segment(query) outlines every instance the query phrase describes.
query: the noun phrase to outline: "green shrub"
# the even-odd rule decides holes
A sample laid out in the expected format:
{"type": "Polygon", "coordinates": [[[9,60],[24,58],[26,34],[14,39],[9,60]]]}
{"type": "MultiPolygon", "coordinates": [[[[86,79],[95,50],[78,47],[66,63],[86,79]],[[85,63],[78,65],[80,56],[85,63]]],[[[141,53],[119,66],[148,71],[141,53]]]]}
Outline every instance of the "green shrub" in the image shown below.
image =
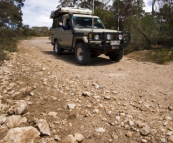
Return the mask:
{"type": "Polygon", "coordinates": [[[7,59],[8,55],[7,54],[4,50],[0,49],[0,59],[1,61],[5,59],[7,59]]]}
{"type": "Polygon", "coordinates": [[[4,51],[12,52],[16,52],[17,50],[17,43],[20,38],[21,35],[19,33],[21,32],[9,29],[0,29],[0,44],[1,42],[0,47],[0,59],[1,61],[7,59],[8,55],[7,57],[7,52],[4,51]]]}
{"type": "Polygon", "coordinates": [[[170,49],[166,48],[163,48],[159,49],[154,50],[156,51],[151,51],[148,53],[148,57],[150,60],[159,64],[163,64],[170,61],[173,61],[173,48],[170,49]]]}

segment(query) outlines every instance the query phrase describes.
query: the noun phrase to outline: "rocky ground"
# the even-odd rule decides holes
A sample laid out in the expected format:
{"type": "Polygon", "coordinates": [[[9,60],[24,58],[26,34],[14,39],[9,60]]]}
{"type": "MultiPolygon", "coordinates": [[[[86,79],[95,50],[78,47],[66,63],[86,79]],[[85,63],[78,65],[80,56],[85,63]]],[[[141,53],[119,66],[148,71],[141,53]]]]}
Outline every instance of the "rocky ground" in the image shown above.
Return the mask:
{"type": "Polygon", "coordinates": [[[126,56],[118,63],[113,62],[104,56],[92,59],[89,65],[85,66],[81,66],[77,65],[73,54],[69,53],[65,53],[60,56],[55,55],[52,50],[52,46],[48,38],[37,38],[29,40],[24,40],[19,45],[19,52],[11,54],[11,60],[5,62],[0,68],[0,143],[54,143],[58,142],[63,143],[139,143],[173,143],[173,63],[169,63],[165,65],[160,65],[140,60],[134,59],[138,53],[131,54],[126,56]]]}

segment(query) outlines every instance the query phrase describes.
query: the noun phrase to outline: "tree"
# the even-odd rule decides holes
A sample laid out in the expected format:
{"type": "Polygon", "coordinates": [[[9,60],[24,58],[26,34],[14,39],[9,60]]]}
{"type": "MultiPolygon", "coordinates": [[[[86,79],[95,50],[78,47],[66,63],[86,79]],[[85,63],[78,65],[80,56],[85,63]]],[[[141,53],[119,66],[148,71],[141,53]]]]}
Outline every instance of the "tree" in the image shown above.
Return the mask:
{"type": "Polygon", "coordinates": [[[112,7],[112,11],[113,10],[115,14],[115,18],[117,22],[119,18],[119,23],[120,29],[124,29],[128,24],[128,20],[133,14],[133,16],[135,15],[139,20],[141,16],[142,18],[143,12],[144,14],[143,7],[144,3],[143,0],[114,0],[112,7]]]}
{"type": "MultiPolygon", "coordinates": [[[[59,0],[60,5],[57,6],[57,8],[59,8],[63,6],[72,7],[79,7],[84,8],[93,9],[93,0],[59,0]]],[[[111,1],[109,0],[95,0],[94,6],[96,7],[94,8],[106,8],[107,4],[111,1]]]]}
{"type": "Polygon", "coordinates": [[[137,27],[137,31],[143,36],[148,44],[148,48],[150,45],[150,44],[154,44],[157,43],[157,42],[159,38],[159,26],[154,16],[152,15],[145,15],[140,21],[137,27]]]}
{"type": "Polygon", "coordinates": [[[154,6],[155,6],[156,0],[152,0],[152,13],[153,15],[155,11],[154,6]]]}
{"type": "Polygon", "coordinates": [[[173,42],[173,25],[172,27],[173,23],[173,1],[171,0],[161,0],[163,1],[159,2],[159,10],[157,14],[158,18],[159,18],[160,30],[162,32],[161,39],[162,37],[162,42],[165,43],[166,43],[171,46],[168,47],[172,46],[173,42]]]}
{"type": "MultiPolygon", "coordinates": [[[[94,3],[94,8],[96,9],[100,8],[98,9],[106,9],[107,4],[111,1],[110,0],[104,1],[106,0],[98,1],[100,0],[95,0],[94,3]]],[[[93,0],[83,0],[78,6],[82,8],[86,8],[93,9],[93,0]]]]}
{"type": "Polygon", "coordinates": [[[1,0],[0,3],[0,28],[6,28],[4,27],[8,28],[6,27],[13,29],[14,29],[18,28],[22,26],[22,13],[21,8],[24,4],[24,0],[1,0]]]}
{"type": "Polygon", "coordinates": [[[100,18],[104,24],[106,28],[111,29],[116,29],[117,27],[116,26],[116,22],[114,16],[115,18],[113,11],[111,10],[106,10],[99,8],[95,9],[95,13],[94,11],[95,15],[96,15],[100,17],[100,18]]]}

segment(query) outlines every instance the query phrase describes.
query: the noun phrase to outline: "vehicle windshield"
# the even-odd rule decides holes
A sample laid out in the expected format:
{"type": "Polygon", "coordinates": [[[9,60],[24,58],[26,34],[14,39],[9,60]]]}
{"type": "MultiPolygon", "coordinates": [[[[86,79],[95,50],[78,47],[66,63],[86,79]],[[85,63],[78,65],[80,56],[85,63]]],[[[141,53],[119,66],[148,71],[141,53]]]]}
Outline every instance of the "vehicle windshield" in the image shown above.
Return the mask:
{"type": "MultiPolygon", "coordinates": [[[[90,17],[79,17],[73,16],[73,20],[74,28],[92,28],[92,22],[92,18],[90,17]]],[[[98,18],[94,18],[94,27],[93,28],[98,29],[104,29],[104,27],[100,19],[98,18]]]]}

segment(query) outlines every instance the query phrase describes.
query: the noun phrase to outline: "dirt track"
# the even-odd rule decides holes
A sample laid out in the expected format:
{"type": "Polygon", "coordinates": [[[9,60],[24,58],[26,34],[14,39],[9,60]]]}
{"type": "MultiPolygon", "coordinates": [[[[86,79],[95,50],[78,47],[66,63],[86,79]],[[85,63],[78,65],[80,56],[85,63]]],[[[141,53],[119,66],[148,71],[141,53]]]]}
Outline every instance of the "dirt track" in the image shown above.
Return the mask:
{"type": "Polygon", "coordinates": [[[173,142],[173,63],[163,65],[142,61],[138,61],[133,58],[137,53],[125,56],[123,58],[120,62],[112,62],[108,57],[102,56],[92,59],[89,65],[85,66],[81,66],[76,63],[74,55],[72,53],[66,52],[62,55],[58,56],[54,54],[51,43],[47,37],[45,38],[38,38],[22,41],[19,45],[19,52],[14,54],[11,61],[7,61],[1,69],[10,70],[12,74],[7,74],[5,75],[9,81],[3,85],[1,78],[1,87],[2,91],[0,93],[6,101],[8,97],[4,91],[10,82],[15,83],[15,87],[13,90],[17,91],[24,87],[33,87],[33,95],[23,98],[30,103],[29,105],[28,112],[22,116],[27,117],[28,124],[34,126],[34,118],[42,119],[46,119],[50,127],[51,136],[44,136],[40,137],[39,142],[51,142],[50,139],[56,141],[53,136],[58,135],[62,141],[67,135],[76,133],[77,132],[82,134],[85,138],[82,143],[107,143],[109,142],[116,143],[161,142],[173,142]],[[56,117],[49,116],[48,112],[55,112],[57,113],[56,117]],[[75,109],[70,109],[69,104],[73,104],[75,109]],[[81,95],[85,92],[89,92],[87,96],[81,95]]]}

